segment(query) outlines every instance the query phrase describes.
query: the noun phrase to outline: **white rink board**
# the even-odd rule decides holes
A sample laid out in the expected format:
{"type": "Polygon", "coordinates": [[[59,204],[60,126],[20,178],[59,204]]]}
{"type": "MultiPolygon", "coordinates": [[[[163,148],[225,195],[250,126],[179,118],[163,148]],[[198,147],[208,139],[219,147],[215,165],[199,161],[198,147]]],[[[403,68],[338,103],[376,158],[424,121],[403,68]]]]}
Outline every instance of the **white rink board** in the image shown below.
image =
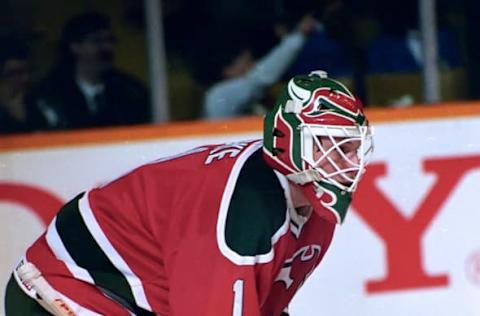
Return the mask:
{"type": "MultiPolygon", "coordinates": [[[[425,274],[446,276],[446,285],[367,292],[367,282],[384,278],[388,270],[385,241],[366,222],[355,209],[351,209],[345,224],[338,228],[331,247],[323,262],[298,293],[291,305],[291,316],[345,315],[392,316],[416,315],[427,316],[480,316],[480,210],[476,197],[480,195],[480,117],[381,124],[375,126],[375,151],[372,164],[386,166],[386,174],[375,181],[378,188],[406,220],[414,218],[420,204],[438,180],[438,175],[421,169],[425,161],[438,161],[468,158],[476,166],[463,173],[451,190],[439,197],[442,202],[420,236],[420,264],[425,274]]],[[[223,136],[151,140],[137,142],[32,150],[22,150],[0,153],[0,182],[27,184],[46,190],[66,201],[87,188],[112,179],[141,164],[203,144],[256,138],[261,137],[259,133],[223,136]]],[[[28,209],[19,204],[0,200],[0,285],[3,289],[13,265],[26,248],[44,229],[42,222],[28,209]]],[[[0,303],[3,307],[3,293],[1,293],[0,303]]]]}
{"type": "Polygon", "coordinates": [[[428,316],[449,316],[453,315],[480,316],[480,208],[477,198],[480,194],[480,119],[469,119],[393,124],[376,126],[374,163],[381,162],[388,166],[388,173],[376,183],[402,214],[407,218],[412,218],[419,204],[425,197],[435,182],[435,176],[422,170],[422,160],[449,157],[477,157],[477,167],[473,168],[462,177],[452,191],[445,196],[445,202],[424,232],[421,242],[421,260],[427,273],[433,275],[440,274],[448,276],[448,286],[422,287],[414,289],[366,293],[365,282],[385,277],[386,267],[385,243],[354,212],[350,212],[344,225],[337,230],[330,250],[323,262],[299,292],[291,305],[292,315],[311,316],[323,315],[338,316],[350,315],[389,316],[411,315],[428,316]],[[472,273],[472,264],[476,271],[472,273]]]}

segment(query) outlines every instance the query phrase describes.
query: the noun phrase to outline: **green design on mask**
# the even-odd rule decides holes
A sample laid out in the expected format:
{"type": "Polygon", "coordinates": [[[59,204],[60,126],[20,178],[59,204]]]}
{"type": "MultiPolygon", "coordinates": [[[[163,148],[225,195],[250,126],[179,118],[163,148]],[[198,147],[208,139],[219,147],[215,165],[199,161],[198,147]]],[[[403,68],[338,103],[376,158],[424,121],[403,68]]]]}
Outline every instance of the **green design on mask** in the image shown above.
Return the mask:
{"type": "Polygon", "coordinates": [[[352,200],[352,196],[351,193],[345,191],[340,189],[334,185],[321,180],[320,182],[317,182],[322,189],[323,190],[332,197],[332,201],[330,203],[322,201],[322,205],[329,209],[331,211],[335,212],[336,216],[340,219],[340,223],[343,223],[347,212],[352,200]]]}

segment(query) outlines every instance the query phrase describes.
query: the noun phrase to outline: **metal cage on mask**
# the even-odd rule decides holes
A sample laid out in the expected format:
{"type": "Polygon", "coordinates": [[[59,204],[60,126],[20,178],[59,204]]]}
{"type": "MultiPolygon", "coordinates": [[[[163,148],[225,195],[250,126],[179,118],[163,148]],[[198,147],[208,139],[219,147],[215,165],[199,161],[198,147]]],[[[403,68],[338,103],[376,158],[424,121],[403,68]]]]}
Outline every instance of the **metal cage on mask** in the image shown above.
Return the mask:
{"type": "Polygon", "coordinates": [[[373,149],[372,131],[363,113],[363,107],[360,101],[340,82],[328,78],[324,71],[316,71],[307,76],[297,76],[290,80],[280,97],[275,108],[265,116],[264,137],[264,153],[267,163],[286,176],[291,181],[300,185],[317,213],[328,220],[338,223],[342,223],[351,200],[351,195],[355,190],[361,178],[373,149]],[[322,165],[329,165],[330,170],[326,170],[322,165]],[[337,162],[332,158],[333,154],[337,156],[337,162]],[[345,147],[353,150],[346,152],[345,147]],[[324,146],[329,143],[329,147],[324,146]]]}
{"type": "Polygon", "coordinates": [[[365,166],[373,149],[373,145],[369,136],[371,133],[369,126],[342,127],[332,126],[322,126],[305,124],[298,127],[301,129],[301,137],[302,159],[305,165],[304,171],[299,174],[306,173],[310,175],[305,179],[297,173],[289,175],[288,178],[299,184],[304,184],[311,181],[318,181],[322,180],[338,187],[342,190],[349,192],[354,192],[365,170],[365,166]],[[332,159],[332,153],[336,153],[345,163],[340,166],[338,161],[332,159]],[[333,170],[329,172],[322,168],[321,164],[326,162],[331,165],[333,170]],[[315,158],[314,149],[318,149],[320,156],[315,158]],[[328,147],[323,146],[326,139],[332,145],[328,147]],[[343,149],[347,145],[354,150],[347,151],[343,149]]]}

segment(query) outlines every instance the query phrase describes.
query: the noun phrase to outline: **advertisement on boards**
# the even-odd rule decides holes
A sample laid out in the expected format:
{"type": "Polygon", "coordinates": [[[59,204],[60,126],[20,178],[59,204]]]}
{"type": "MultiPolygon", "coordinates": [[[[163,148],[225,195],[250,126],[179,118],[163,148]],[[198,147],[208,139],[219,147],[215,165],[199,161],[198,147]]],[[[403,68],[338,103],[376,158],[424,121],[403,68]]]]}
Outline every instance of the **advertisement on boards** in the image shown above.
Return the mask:
{"type": "MultiPolygon", "coordinates": [[[[459,118],[426,119],[375,124],[375,152],[344,224],[337,229],[332,245],[324,260],[300,290],[290,306],[292,316],[345,315],[427,315],[443,316],[451,315],[480,316],[480,211],[477,200],[480,193],[480,116],[459,118]]],[[[87,144],[5,150],[0,153],[0,289],[0,303],[3,307],[3,290],[13,266],[29,244],[39,236],[61,205],[82,191],[109,181],[142,164],[207,143],[218,143],[260,138],[262,133],[260,129],[229,134],[164,137],[124,142],[94,142],[87,144]]]]}

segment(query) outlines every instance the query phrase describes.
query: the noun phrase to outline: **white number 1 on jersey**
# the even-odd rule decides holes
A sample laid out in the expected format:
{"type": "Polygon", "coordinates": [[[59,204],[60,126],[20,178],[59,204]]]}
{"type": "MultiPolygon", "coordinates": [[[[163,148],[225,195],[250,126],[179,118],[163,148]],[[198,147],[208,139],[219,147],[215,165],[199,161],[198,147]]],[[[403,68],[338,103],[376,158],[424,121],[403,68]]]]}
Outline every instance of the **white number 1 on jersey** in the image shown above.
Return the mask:
{"type": "Polygon", "coordinates": [[[243,308],[243,294],[244,280],[240,279],[239,279],[234,282],[233,286],[234,300],[233,305],[232,316],[242,316],[243,308]]]}

